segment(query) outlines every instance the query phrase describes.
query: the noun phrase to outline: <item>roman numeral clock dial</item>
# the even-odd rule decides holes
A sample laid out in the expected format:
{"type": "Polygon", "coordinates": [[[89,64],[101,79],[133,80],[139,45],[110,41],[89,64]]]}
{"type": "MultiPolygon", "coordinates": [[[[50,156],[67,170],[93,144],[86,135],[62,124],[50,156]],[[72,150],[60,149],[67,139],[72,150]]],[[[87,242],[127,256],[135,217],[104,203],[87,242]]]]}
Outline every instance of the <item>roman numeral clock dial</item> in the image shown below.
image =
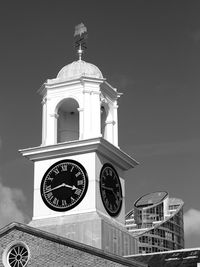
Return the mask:
{"type": "Polygon", "coordinates": [[[72,160],[67,159],[57,162],[50,167],[46,172],[43,177],[40,190],[41,192],[41,196],[44,202],[50,209],[63,212],[72,209],[80,203],[84,197],[87,191],[88,183],[88,178],[87,173],[85,169],[79,162],[72,160]]]}
{"type": "Polygon", "coordinates": [[[111,164],[107,163],[105,164],[104,164],[101,170],[100,177],[100,192],[103,204],[105,208],[109,215],[114,217],[118,215],[121,209],[122,203],[122,192],[120,180],[116,170],[114,168],[111,164]]]}

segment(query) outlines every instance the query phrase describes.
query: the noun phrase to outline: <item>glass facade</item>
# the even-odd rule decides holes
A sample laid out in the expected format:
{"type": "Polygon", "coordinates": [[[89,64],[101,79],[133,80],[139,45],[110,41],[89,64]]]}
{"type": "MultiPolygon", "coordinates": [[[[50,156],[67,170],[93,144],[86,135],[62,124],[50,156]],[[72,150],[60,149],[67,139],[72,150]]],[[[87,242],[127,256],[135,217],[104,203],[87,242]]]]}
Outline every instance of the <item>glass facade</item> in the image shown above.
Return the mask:
{"type": "Polygon", "coordinates": [[[126,216],[126,227],[129,232],[138,240],[138,244],[137,253],[148,253],[164,251],[171,250],[175,250],[184,248],[183,216],[183,201],[179,199],[170,198],[166,192],[156,192],[144,196],[137,200],[134,205],[134,209],[129,212],[126,216]]]}

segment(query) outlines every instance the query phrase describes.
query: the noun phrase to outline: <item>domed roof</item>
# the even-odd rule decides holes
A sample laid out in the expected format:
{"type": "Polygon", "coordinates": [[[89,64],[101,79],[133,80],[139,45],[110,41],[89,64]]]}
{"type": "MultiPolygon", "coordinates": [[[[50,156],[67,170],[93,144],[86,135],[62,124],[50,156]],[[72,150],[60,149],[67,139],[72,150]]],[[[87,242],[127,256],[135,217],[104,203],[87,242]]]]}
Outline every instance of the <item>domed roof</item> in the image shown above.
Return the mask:
{"type": "Polygon", "coordinates": [[[78,60],[73,62],[72,63],[65,66],[60,70],[57,76],[57,78],[65,80],[67,80],[80,77],[81,76],[91,77],[94,78],[98,78],[102,79],[104,77],[99,69],[99,68],[94,65],[90,63],[88,63],[82,60],[78,60]]]}

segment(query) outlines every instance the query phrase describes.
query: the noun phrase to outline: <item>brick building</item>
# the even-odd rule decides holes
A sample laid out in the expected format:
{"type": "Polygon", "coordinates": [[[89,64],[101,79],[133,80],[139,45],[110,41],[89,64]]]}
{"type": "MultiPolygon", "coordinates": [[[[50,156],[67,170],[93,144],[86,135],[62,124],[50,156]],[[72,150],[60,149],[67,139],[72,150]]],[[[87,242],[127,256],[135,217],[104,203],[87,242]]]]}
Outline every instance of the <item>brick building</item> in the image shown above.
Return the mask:
{"type": "Polygon", "coordinates": [[[147,266],[146,264],[136,262],[135,260],[129,260],[117,255],[106,253],[99,249],[76,242],[51,233],[46,232],[20,223],[12,223],[0,230],[0,260],[0,266],[5,267],[41,266],[46,267],[78,267],[82,266],[86,267],[93,266],[121,267],[126,266],[138,267],[147,266]]]}

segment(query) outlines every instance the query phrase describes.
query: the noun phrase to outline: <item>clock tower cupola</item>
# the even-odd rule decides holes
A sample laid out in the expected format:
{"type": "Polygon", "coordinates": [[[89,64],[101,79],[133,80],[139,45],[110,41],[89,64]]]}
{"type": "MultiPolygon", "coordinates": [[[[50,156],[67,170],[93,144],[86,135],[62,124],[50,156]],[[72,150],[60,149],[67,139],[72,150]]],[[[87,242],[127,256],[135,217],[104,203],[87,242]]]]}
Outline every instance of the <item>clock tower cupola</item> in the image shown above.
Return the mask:
{"type": "Polygon", "coordinates": [[[102,137],[114,145],[118,147],[117,101],[120,96],[116,89],[107,83],[98,67],[82,60],[77,60],[70,64],[63,67],[59,72],[56,79],[48,79],[39,91],[43,98],[42,102],[43,106],[42,139],[42,146],[52,145],[65,142],[77,140],[89,139],[98,137],[102,137]]]}
{"type": "Polygon", "coordinates": [[[125,171],[136,166],[137,162],[118,147],[118,100],[121,94],[106,81],[98,67],[82,60],[82,55],[86,47],[87,31],[86,27],[81,23],[75,29],[75,44],[77,48],[79,59],[63,67],[54,79],[48,79],[39,90],[42,100],[42,141],[40,146],[21,150],[22,155],[34,162],[34,189],[33,216],[31,225],[101,249],[121,255],[133,253],[133,245],[135,241],[125,228],[125,171]]]}

